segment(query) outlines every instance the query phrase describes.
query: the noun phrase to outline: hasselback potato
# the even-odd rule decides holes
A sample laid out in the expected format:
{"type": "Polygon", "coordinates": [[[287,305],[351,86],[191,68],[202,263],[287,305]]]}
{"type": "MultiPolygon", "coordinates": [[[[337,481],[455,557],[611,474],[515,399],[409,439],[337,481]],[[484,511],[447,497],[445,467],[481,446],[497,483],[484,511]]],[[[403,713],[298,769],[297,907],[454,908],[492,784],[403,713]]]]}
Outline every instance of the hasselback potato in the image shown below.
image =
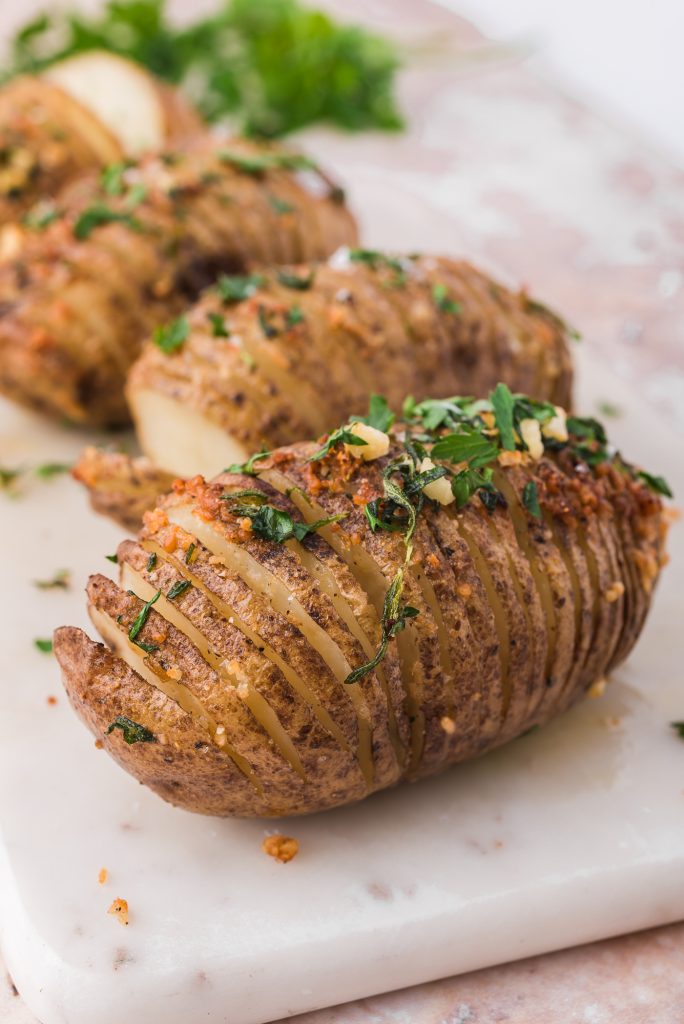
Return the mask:
{"type": "Polygon", "coordinates": [[[107,166],[101,175],[83,179],[56,198],[39,222],[16,234],[11,258],[0,269],[0,391],[32,407],[82,423],[113,426],[129,421],[123,390],[126,373],[152,328],[181,312],[219,272],[241,273],[253,262],[284,262],[323,257],[355,238],[355,228],[340,191],[304,157],[238,140],[197,150],[146,157],[132,164],[107,166]]]}
{"type": "Polygon", "coordinates": [[[12,80],[0,88],[0,135],[2,154],[0,162],[0,225],[26,214],[39,200],[54,197],[61,188],[81,175],[146,149],[176,144],[202,129],[202,122],[175,90],[156,81],[149,73],[131,62],[110,54],[90,53],[54,65],[42,76],[23,76],[12,80]]]}
{"type": "Polygon", "coordinates": [[[513,293],[463,261],[427,256],[398,256],[362,249],[339,250],[327,264],[301,266],[221,280],[179,321],[184,327],[177,344],[166,344],[174,325],[161,337],[162,345],[149,342],[129,375],[127,394],[142,449],[159,467],[183,475],[202,474],[208,477],[260,447],[274,448],[299,437],[316,436],[367,403],[370,392],[380,391],[395,408],[407,393],[428,397],[485,393],[502,378],[513,389],[569,406],[572,376],[567,327],[557,316],[521,292],[513,293]]]}
{"type": "Polygon", "coordinates": [[[394,424],[386,402],[376,397],[366,420],[350,422],[315,443],[298,444],[260,455],[207,483],[201,476],[182,482],[146,517],[140,537],[119,546],[121,587],[98,575],[88,584],[89,612],[108,648],[68,626],[57,631],[54,646],[70,699],[87,725],[121,765],[167,800],[191,810],[216,815],[297,815],[348,803],[404,779],[415,780],[492,749],[565,710],[626,657],[642,629],[663,555],[665,481],[628,465],[611,447],[596,420],[571,418],[550,403],[532,401],[499,384],[488,400],[456,399],[406,404],[404,421],[394,424]]]}

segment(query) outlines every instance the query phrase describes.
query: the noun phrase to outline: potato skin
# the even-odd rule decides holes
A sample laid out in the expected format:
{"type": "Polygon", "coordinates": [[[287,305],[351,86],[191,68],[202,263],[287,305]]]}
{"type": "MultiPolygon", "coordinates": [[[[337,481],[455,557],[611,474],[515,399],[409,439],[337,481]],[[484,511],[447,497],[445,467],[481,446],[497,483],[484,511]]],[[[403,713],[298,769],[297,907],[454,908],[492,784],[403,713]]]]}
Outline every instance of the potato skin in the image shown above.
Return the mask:
{"type": "Polygon", "coordinates": [[[513,391],[533,394],[567,408],[571,404],[572,374],[567,328],[547,310],[532,303],[524,292],[512,293],[464,261],[432,256],[354,258],[355,250],[349,258],[338,252],[327,265],[302,265],[262,274],[262,284],[247,301],[226,305],[215,291],[210,289],[188,313],[190,332],[183,345],[169,355],[149,341],[129,374],[127,392],[135,420],[138,394],[155,391],[195,411],[228,433],[248,451],[278,447],[298,436],[315,436],[354,413],[365,410],[370,392],[379,392],[397,409],[408,392],[421,399],[459,394],[483,394],[503,379],[513,391]],[[311,284],[301,289],[286,285],[288,278],[311,284]],[[286,320],[294,308],[298,317],[292,325],[286,320]],[[217,336],[215,323],[223,324],[224,336],[217,336]]]}
{"type": "MultiPolygon", "coordinates": [[[[244,774],[234,787],[232,774],[209,781],[192,773],[191,752],[165,702],[142,695],[138,676],[75,630],[57,631],[55,649],[73,705],[97,737],[102,738],[103,726],[121,713],[178,745],[168,783],[151,743],[126,747],[120,734],[107,736],[107,746],[130,772],[175,804],[204,813],[245,816],[303,814],[354,801],[404,779],[415,780],[489,751],[565,710],[624,659],[641,632],[664,555],[665,520],[660,500],[626,465],[609,460],[590,468],[571,446],[550,448],[538,462],[525,452],[500,454],[493,476],[504,500],[488,506],[474,496],[460,509],[427,501],[420,515],[402,599],[419,613],[389,645],[385,660],[353,686],[340,681],[337,658],[362,665],[361,635],[377,648],[382,597],[373,592],[373,579],[388,585],[403,561],[405,548],[400,534],[367,529],[364,505],[382,493],[382,470],[404,447],[395,439],[388,457],[365,463],[339,448],[323,460],[310,462],[317,445],[302,444],[280,449],[256,465],[256,477],[222,474],[209,484],[200,477],[182,482],[146,518],[138,543],[125,542],[119,550],[125,593],[100,576],[89,582],[90,607],[121,618],[118,628],[125,635],[145,599],[161,592],[139,636],[157,646],[144,661],[177,670],[216,721],[225,722],[234,751],[249,765],[261,788],[257,796],[246,795],[244,774]],[[299,541],[278,544],[258,537],[225,499],[227,491],[257,489],[272,507],[306,520],[345,515],[299,541]],[[253,711],[247,699],[255,690],[272,708],[276,723],[253,711]],[[533,482],[539,495],[541,518],[529,510],[522,495],[533,482]],[[370,723],[372,776],[364,775],[363,734],[370,723]],[[277,664],[288,658],[308,692],[298,690],[277,664]],[[288,734],[294,753],[279,755],[280,729],[288,734]],[[217,680],[226,667],[238,677],[236,685],[217,680]],[[331,648],[316,646],[319,627],[331,648]],[[291,596],[278,606],[278,588],[291,596]],[[332,717],[332,727],[320,717],[321,708],[332,717]],[[125,676],[131,697],[117,684],[125,676]]],[[[182,726],[196,728],[196,716],[182,726]]]]}
{"type": "Polygon", "coordinates": [[[120,452],[112,452],[89,446],[82,453],[72,471],[72,476],[87,488],[93,511],[113,519],[131,532],[138,532],[144,512],[154,507],[160,497],[171,488],[175,477],[157,468],[146,457],[132,457],[120,452]]]}
{"type": "Polygon", "coordinates": [[[204,141],[191,150],[143,158],[126,172],[125,184],[113,195],[96,176],[81,179],[54,200],[60,216],[42,230],[16,231],[7,263],[0,267],[0,391],[32,408],[79,423],[101,426],[118,426],[130,420],[122,389],[126,375],[146,335],[179,314],[220,271],[242,273],[252,261],[274,261],[283,248],[280,236],[286,236],[296,260],[323,258],[342,242],[354,242],[355,229],[352,217],[327,184],[315,193],[299,173],[277,165],[279,150],[240,141],[231,142],[229,149],[204,141]],[[268,200],[283,188],[297,199],[292,212],[283,218],[268,200]],[[243,161],[275,161],[263,171],[243,161]],[[326,231],[310,231],[326,214],[326,231]],[[226,160],[226,152],[239,158],[226,160]]]}

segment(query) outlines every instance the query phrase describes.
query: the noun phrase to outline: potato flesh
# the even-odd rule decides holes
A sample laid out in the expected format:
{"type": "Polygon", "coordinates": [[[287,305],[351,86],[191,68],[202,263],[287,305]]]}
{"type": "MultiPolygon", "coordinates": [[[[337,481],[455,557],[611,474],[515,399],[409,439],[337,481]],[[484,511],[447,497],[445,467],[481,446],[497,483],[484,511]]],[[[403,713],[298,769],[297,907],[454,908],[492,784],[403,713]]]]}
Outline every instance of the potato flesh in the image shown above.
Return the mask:
{"type": "Polygon", "coordinates": [[[59,86],[81,103],[103,122],[121,143],[124,152],[133,156],[147,150],[159,149],[164,143],[166,135],[164,113],[154,79],[139,66],[132,62],[105,52],[96,52],[82,54],[54,64],[44,72],[43,77],[59,86]]]}
{"type": "Polygon", "coordinates": [[[130,393],[131,408],[141,449],[161,468],[178,475],[188,477],[199,474],[209,478],[234,463],[242,464],[248,456],[247,451],[226,432],[197,411],[182,404],[159,392],[148,390],[138,390],[130,393]]]}

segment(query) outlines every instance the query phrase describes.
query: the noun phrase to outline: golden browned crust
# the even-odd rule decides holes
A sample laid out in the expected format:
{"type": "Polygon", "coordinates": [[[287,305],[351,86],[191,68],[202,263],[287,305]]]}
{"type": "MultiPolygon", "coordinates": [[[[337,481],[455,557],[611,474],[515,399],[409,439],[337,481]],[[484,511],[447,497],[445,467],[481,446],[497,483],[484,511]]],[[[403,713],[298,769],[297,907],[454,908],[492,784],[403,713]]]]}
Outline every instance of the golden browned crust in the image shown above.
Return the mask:
{"type": "Polygon", "coordinates": [[[113,519],[126,529],[136,532],[140,528],[144,512],[154,507],[160,497],[173,485],[174,476],[156,468],[147,457],[132,457],[124,453],[108,451],[89,446],[82,453],[72,472],[73,477],[86,487],[93,509],[98,513],[113,519]]]}
{"type": "MultiPolygon", "coordinates": [[[[369,529],[365,506],[383,495],[384,472],[406,448],[399,432],[387,456],[365,463],[338,444],[323,460],[310,461],[318,446],[306,443],[281,449],[254,466],[256,476],[223,474],[208,484],[201,478],[175,482],[173,492],[147,515],[138,543],[126,542],[118,550],[123,589],[99,576],[88,584],[91,613],[136,672],[74,630],[58,631],[54,645],[73,704],[98,738],[119,714],[166,738],[174,728],[178,751],[171,789],[156,775],[152,786],[169,800],[193,810],[226,815],[299,814],[347,803],[404,779],[417,779],[499,746],[566,709],[625,658],[642,629],[663,557],[664,517],[661,502],[639,473],[615,456],[587,465],[582,440],[548,445],[539,459],[526,451],[500,451],[493,464],[494,502],[473,495],[463,506],[422,503],[400,604],[417,612],[389,644],[385,658],[351,684],[344,679],[379,647],[384,597],[406,558],[403,533],[369,529]],[[192,773],[191,751],[179,731],[179,694],[160,696],[159,690],[179,682],[201,705],[190,707],[183,728],[202,731],[206,746],[239,767],[239,785],[230,771],[210,785],[192,773]],[[239,502],[254,501],[301,523],[339,516],[298,540],[277,543],[261,536],[239,502]],[[146,601],[156,598],[133,641],[128,635],[146,601]],[[533,485],[540,511],[528,500],[533,485]]],[[[123,737],[108,735],[107,746],[134,776],[149,783],[154,743],[125,744],[123,737]]]]}
{"type": "Polygon", "coordinates": [[[127,170],[113,195],[97,177],[82,179],[54,200],[60,215],[42,230],[28,230],[14,238],[12,259],[0,268],[0,391],[36,409],[83,423],[113,426],[129,420],[123,392],[124,378],[146,335],[178,313],[221,271],[244,271],[249,261],[272,262],[287,250],[296,260],[323,258],[341,242],[352,242],[356,234],[351,216],[327,184],[313,191],[301,172],[281,166],[290,159],[276,150],[236,141],[222,146],[203,144],[183,153],[145,158],[127,170]],[[269,200],[282,189],[293,196],[293,212],[283,218],[269,200]],[[313,230],[325,218],[325,230],[313,230]]]}

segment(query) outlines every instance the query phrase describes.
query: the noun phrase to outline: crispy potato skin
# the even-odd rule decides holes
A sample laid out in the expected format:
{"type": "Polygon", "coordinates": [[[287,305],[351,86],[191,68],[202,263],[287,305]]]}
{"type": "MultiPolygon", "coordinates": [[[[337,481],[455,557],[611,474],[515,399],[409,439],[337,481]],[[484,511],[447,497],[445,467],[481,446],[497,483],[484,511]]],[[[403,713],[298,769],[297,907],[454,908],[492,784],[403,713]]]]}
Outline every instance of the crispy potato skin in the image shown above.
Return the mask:
{"type": "Polygon", "coordinates": [[[214,290],[208,291],[189,313],[190,333],[182,347],[168,355],[150,341],[128,375],[127,392],[135,419],[137,394],[155,391],[201,414],[250,451],[289,444],[295,436],[315,436],[366,408],[370,392],[380,392],[396,409],[408,392],[421,399],[459,394],[484,394],[503,379],[514,392],[529,393],[568,408],[571,403],[572,369],[566,328],[555,316],[530,301],[524,292],[512,293],[464,261],[438,257],[404,258],[400,272],[390,262],[345,261],[337,253],[328,265],[290,267],[287,274],[312,285],[301,290],[286,285],[284,273],[263,273],[263,284],[250,298],[236,305],[224,304],[214,290]],[[294,308],[298,313],[297,322],[289,326],[287,318],[294,308]]]}
{"type": "Polygon", "coordinates": [[[365,463],[344,452],[310,463],[311,443],[280,449],[258,465],[258,477],[223,474],[208,484],[200,477],[181,483],[146,518],[138,542],[124,542],[118,552],[125,592],[103,577],[92,577],[88,590],[91,614],[109,616],[123,644],[144,600],[160,594],[137,638],[153,650],[131,650],[159,678],[181,679],[205,710],[188,715],[113,654],[73,629],[58,630],[54,647],[72,703],[87,725],[127,770],[172,803],[202,813],[237,816],[300,814],[345,804],[404,779],[418,779],[489,751],[565,710],[626,657],[642,629],[664,554],[664,517],[660,500],[637,479],[608,462],[589,470],[568,447],[534,461],[525,453],[513,463],[501,457],[494,477],[507,502],[489,511],[474,497],[461,510],[428,502],[421,513],[402,600],[417,609],[379,667],[351,686],[340,680],[339,664],[364,664],[364,636],[374,650],[379,640],[382,594],[373,593],[373,578],[388,584],[405,557],[401,535],[365,528],[364,503],[382,493],[382,469],[397,451],[396,443],[387,458],[365,463]],[[256,487],[274,507],[313,519],[345,513],[345,517],[298,542],[279,544],[259,538],[222,497],[227,491],[256,487]],[[159,742],[126,745],[120,731],[102,735],[117,715],[129,717],[152,732],[159,742]],[[531,480],[538,487],[541,520],[527,511],[521,495],[531,480]],[[242,767],[215,744],[220,722],[242,767]],[[272,709],[271,719],[253,699],[255,694],[272,709]],[[283,731],[293,746],[284,755],[283,731]],[[208,750],[198,754],[200,733],[208,750]]]}
{"type": "Polygon", "coordinates": [[[82,453],[72,472],[73,477],[86,487],[93,510],[116,521],[126,529],[135,532],[139,530],[144,512],[154,507],[160,497],[171,488],[175,477],[157,468],[146,457],[131,457],[123,453],[106,451],[89,445],[82,453]]]}
{"type": "MultiPolygon", "coordinates": [[[[15,231],[7,261],[0,268],[0,391],[32,408],[79,423],[101,426],[121,425],[130,419],[122,390],[127,372],[153,328],[180,314],[219,271],[242,273],[251,262],[277,262],[284,256],[298,260],[324,258],[340,244],[355,241],[355,227],[351,216],[323,176],[275,168],[255,173],[223,158],[224,147],[198,139],[196,147],[180,153],[142,158],[129,172],[124,194],[108,194],[98,176],[81,179],[54,200],[61,215],[41,231],[15,231]],[[291,200],[292,212],[284,216],[272,206],[272,197],[283,194],[291,200]],[[99,221],[83,230],[83,217],[91,218],[94,209],[99,221]]],[[[230,143],[230,153],[260,157],[268,150],[241,140],[230,143]]]]}

